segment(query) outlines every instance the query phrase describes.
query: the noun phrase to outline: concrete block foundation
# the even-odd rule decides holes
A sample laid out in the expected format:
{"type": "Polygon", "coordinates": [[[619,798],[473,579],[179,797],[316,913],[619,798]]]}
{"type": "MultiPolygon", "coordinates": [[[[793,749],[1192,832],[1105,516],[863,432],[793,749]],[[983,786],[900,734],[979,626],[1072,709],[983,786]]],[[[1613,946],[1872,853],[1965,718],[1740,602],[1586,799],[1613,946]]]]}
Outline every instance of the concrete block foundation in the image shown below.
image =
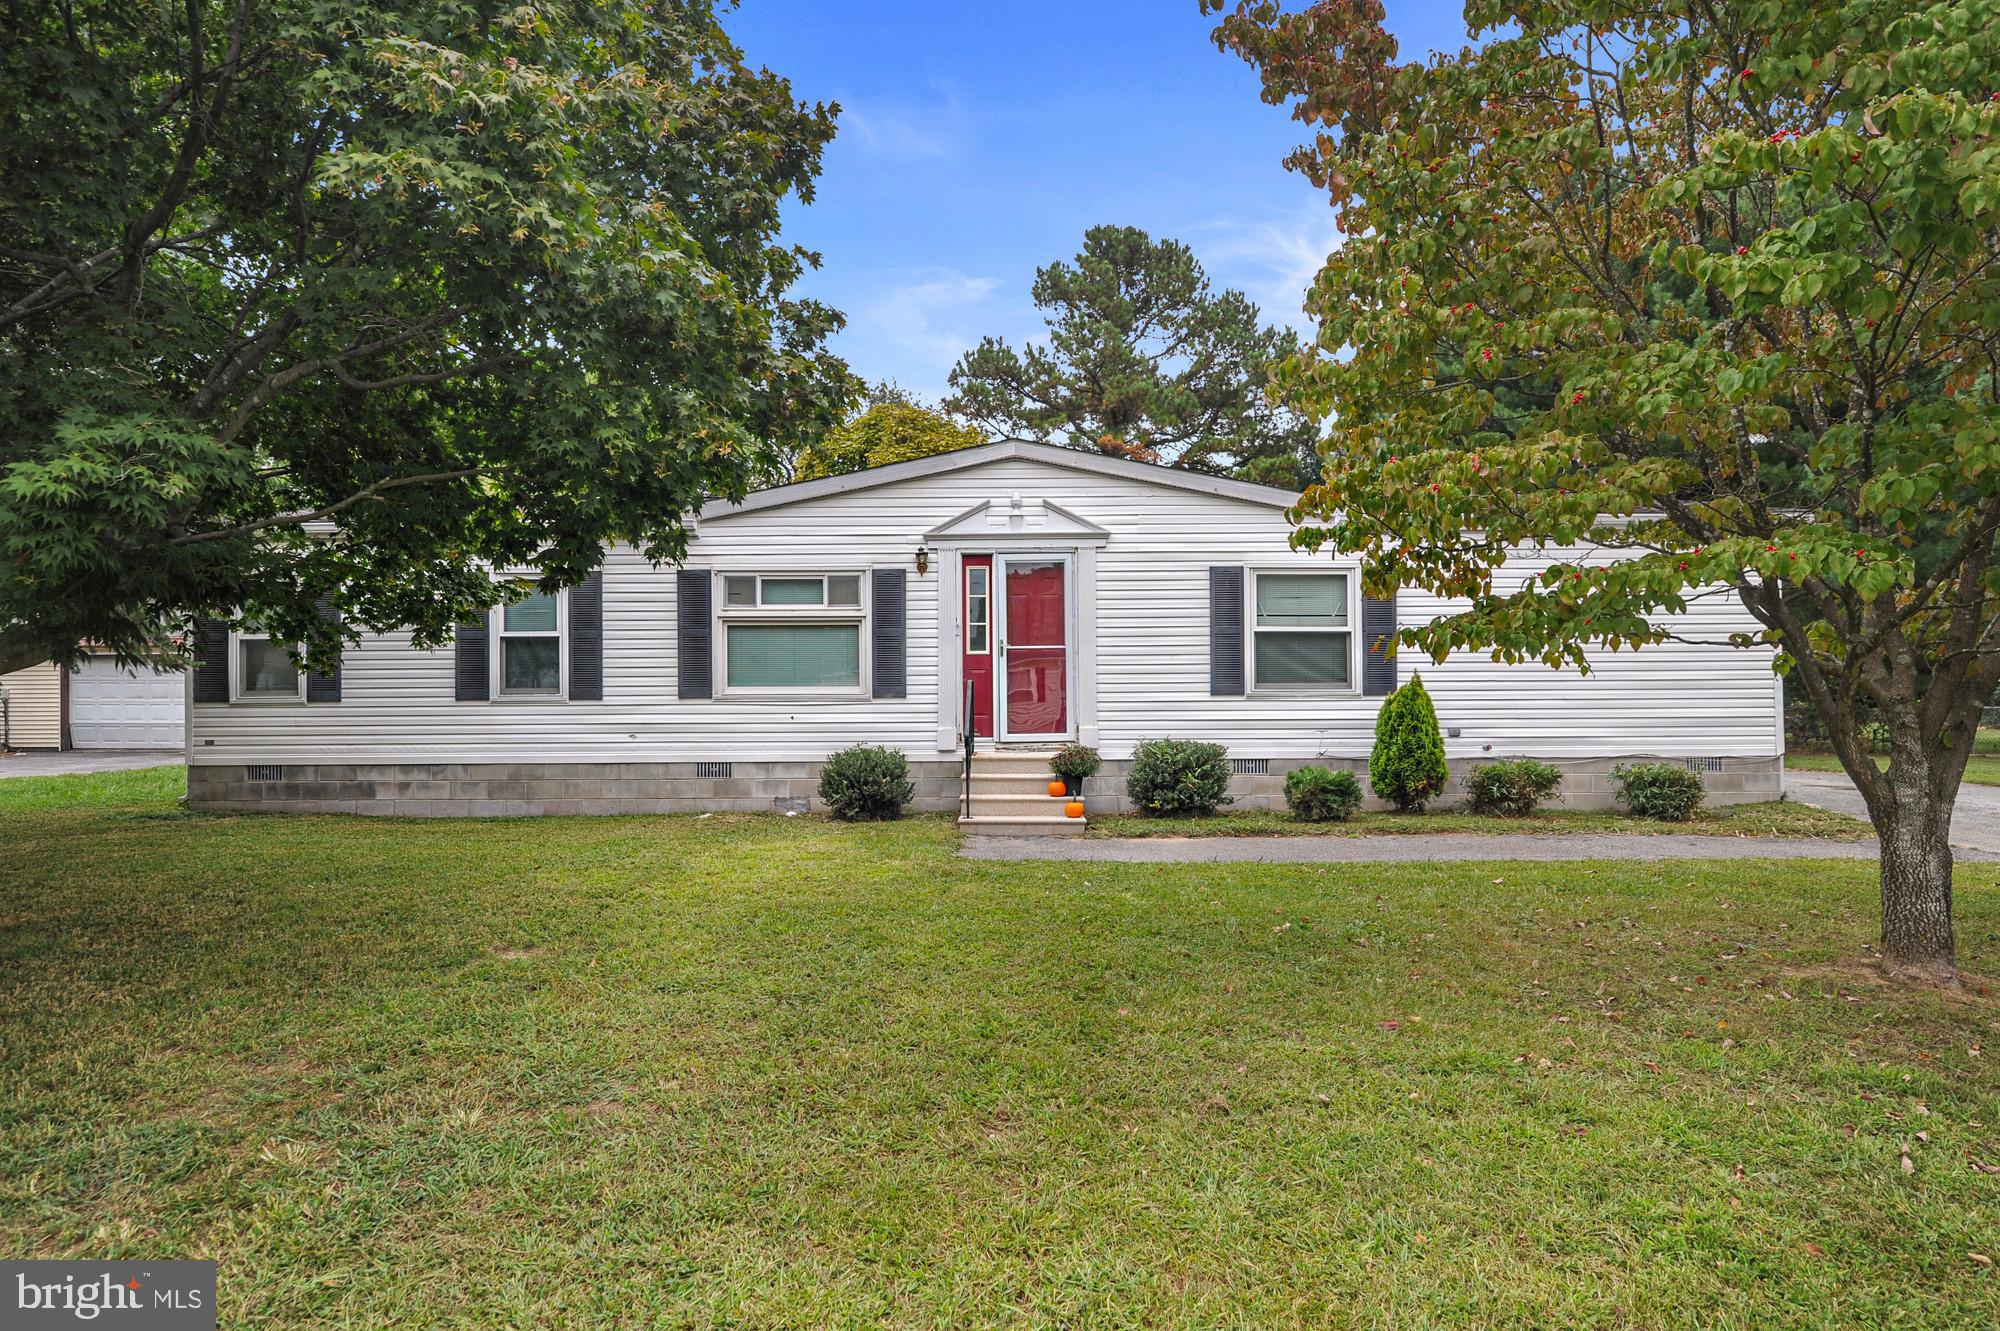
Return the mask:
{"type": "MultiPolygon", "coordinates": [[[[738,762],[727,777],[696,775],[696,763],[294,764],[258,769],[256,781],[244,765],[199,765],[188,768],[188,804],[196,809],[223,811],[278,811],[424,817],[647,814],[719,812],[825,812],[817,796],[818,762],[738,762]]],[[[1782,757],[1719,759],[1719,770],[1703,770],[1711,805],[1777,799],[1783,790],[1782,757]]],[[[1265,773],[1235,775],[1229,783],[1235,809],[1283,808],[1284,777],[1291,769],[1312,764],[1355,771],[1366,785],[1366,758],[1271,759],[1265,773]]],[[[1632,754],[1615,758],[1554,760],[1566,775],[1556,808],[1599,809],[1615,807],[1613,769],[1620,764],[1657,759],[1632,754]]],[[[917,812],[950,812],[958,810],[962,767],[954,758],[910,762],[917,812]]],[[[1108,760],[1084,790],[1092,816],[1132,812],[1125,790],[1128,760],[1108,760]]],[[[1434,808],[1463,805],[1465,773],[1484,759],[1452,759],[1452,786],[1434,808]]],[[[1367,808],[1387,807],[1370,797],[1367,808]]]]}

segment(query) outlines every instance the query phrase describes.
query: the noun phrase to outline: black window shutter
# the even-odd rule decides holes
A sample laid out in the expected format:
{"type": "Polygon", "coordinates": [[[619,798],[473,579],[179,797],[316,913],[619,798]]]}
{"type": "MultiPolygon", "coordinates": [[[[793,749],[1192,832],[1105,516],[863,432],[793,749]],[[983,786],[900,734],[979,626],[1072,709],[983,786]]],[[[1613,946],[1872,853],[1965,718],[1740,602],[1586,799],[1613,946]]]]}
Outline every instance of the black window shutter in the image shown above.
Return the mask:
{"type": "Polygon", "coordinates": [[[1214,696],[1241,696],[1245,694],[1245,572],[1241,566],[1211,566],[1209,570],[1211,674],[1210,693],[1214,696]]]}
{"type": "Polygon", "coordinates": [[[1398,687],[1398,667],[1396,659],[1389,653],[1398,630],[1396,597],[1392,595],[1384,600],[1364,596],[1361,615],[1364,650],[1362,670],[1363,694],[1370,697],[1386,696],[1398,687]]]}
{"type": "Polygon", "coordinates": [[[460,624],[457,629],[455,648],[455,695],[457,701],[485,701],[490,699],[489,615],[476,620],[460,624]]]}
{"type": "Polygon", "coordinates": [[[570,589],[568,608],[568,643],[571,656],[569,670],[569,698],[573,701],[601,701],[603,697],[603,583],[601,569],[570,589]]]}
{"type": "Polygon", "coordinates": [[[193,700],[198,703],[228,703],[228,660],[229,640],[227,623],[219,619],[196,619],[194,627],[194,646],[196,662],[193,668],[193,700]]]}
{"type": "Polygon", "coordinates": [[[873,570],[871,619],[873,676],[872,697],[880,699],[898,699],[907,697],[907,571],[901,568],[878,568],[873,570]]]}
{"type": "Polygon", "coordinates": [[[683,699],[707,699],[713,697],[713,577],[708,569],[684,569],[679,570],[677,581],[678,671],[678,696],[683,699]]]}
{"type": "MultiPolygon", "coordinates": [[[[333,670],[328,674],[308,673],[306,685],[306,698],[308,703],[320,703],[339,702],[342,698],[341,662],[336,658],[333,670]]],[[[318,608],[321,619],[338,623],[340,614],[331,597],[320,598],[318,608]]]]}

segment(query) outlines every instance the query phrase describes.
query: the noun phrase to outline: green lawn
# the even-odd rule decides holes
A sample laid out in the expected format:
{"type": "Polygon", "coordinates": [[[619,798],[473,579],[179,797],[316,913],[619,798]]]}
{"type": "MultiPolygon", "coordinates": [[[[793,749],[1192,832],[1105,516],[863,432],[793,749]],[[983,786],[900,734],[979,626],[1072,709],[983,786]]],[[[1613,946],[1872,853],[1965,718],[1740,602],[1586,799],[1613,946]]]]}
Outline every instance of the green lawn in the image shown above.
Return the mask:
{"type": "MultiPolygon", "coordinates": [[[[1981,785],[2000,785],[2000,756],[1976,753],[1969,758],[1963,779],[1966,783],[1981,785]]],[[[1807,752],[1788,752],[1785,759],[1785,767],[1796,770],[1840,772],[1844,770],[1838,758],[1831,753],[1807,752]]],[[[1878,755],[1875,760],[1878,768],[1887,768],[1888,755],[1878,755]]]]}
{"type": "MultiPolygon", "coordinates": [[[[2000,1177],[1970,1165],[2000,1162],[2000,999],[1885,990],[1855,961],[1874,934],[1872,865],[1846,862],[1380,866],[1017,864],[962,861],[942,819],[863,827],[752,817],[433,822],[177,813],[169,777],[0,782],[0,1251],[20,1257],[214,1255],[225,1327],[1115,1327],[1978,1326],[2000,1321],[2000,1275],[1967,1254],[2000,1255],[2000,1177]]],[[[1989,865],[1960,867],[1961,957],[1977,973],[2000,957],[2000,878],[1989,865]]]]}
{"type": "Polygon", "coordinates": [[[1304,822],[1283,810],[1228,811],[1209,817],[1091,816],[1085,835],[1095,837],[1297,835],[1349,836],[1442,834],[1447,833],[1560,835],[1581,833],[1678,834],[1820,838],[1838,840],[1872,839],[1872,828],[1861,820],[1787,800],[1703,809],[1688,823],[1672,823],[1633,817],[1617,811],[1545,810],[1525,818],[1504,818],[1451,811],[1410,814],[1362,812],[1346,822],[1304,822]]]}

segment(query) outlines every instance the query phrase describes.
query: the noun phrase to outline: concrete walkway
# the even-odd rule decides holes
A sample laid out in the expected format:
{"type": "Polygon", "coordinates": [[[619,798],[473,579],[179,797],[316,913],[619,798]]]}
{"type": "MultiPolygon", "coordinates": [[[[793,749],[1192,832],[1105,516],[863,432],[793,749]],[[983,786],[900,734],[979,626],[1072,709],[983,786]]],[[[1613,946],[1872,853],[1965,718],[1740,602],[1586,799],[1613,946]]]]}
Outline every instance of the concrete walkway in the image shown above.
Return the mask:
{"type": "MultiPolygon", "coordinates": [[[[2000,787],[1963,783],[1954,808],[1951,841],[1960,859],[1983,858],[1975,852],[2000,853],[2000,787]]],[[[1844,772],[1820,772],[1788,770],[1785,775],[1787,795],[1800,802],[1866,820],[1869,815],[1858,791],[1844,772]]]]}
{"type": "MultiPolygon", "coordinates": [[[[1160,837],[1107,839],[966,837],[961,854],[973,859],[1204,863],[1239,862],[1280,863],[1402,863],[1492,861],[1654,861],[1674,859],[1875,859],[1878,851],[1874,842],[1666,834],[1576,834],[1562,835],[1479,834],[1383,835],[1160,837]]],[[[1960,860],[2000,861],[2000,851],[1962,851],[1960,860]]]]}
{"type": "Polygon", "coordinates": [[[39,776],[52,776],[126,770],[179,764],[185,759],[181,749],[164,750],[76,750],[65,752],[0,753],[0,778],[39,776]]]}

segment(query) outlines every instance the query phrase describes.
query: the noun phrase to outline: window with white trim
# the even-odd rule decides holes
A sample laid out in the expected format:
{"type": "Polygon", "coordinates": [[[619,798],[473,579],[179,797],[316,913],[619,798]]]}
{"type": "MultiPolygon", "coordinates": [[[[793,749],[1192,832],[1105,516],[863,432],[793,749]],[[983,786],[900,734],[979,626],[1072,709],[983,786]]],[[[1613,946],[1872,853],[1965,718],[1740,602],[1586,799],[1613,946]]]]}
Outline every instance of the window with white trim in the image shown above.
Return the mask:
{"type": "Polygon", "coordinates": [[[863,688],[863,632],[866,614],[860,573],[823,574],[725,574],[719,612],[724,692],[738,693],[857,693],[863,688]]]}
{"type": "Polygon", "coordinates": [[[1348,573],[1316,572],[1259,572],[1254,574],[1251,664],[1254,689],[1300,690],[1332,690],[1353,688],[1355,678],[1351,599],[1353,587],[1348,573]]]}
{"type": "Polygon", "coordinates": [[[497,694],[504,697],[560,697],[563,691],[563,606],[560,592],[537,592],[499,608],[497,613],[496,654],[497,694]]]}
{"type": "Polygon", "coordinates": [[[236,635],[235,662],[235,698],[239,701],[300,701],[304,696],[305,677],[290,657],[287,644],[273,639],[255,625],[246,625],[236,635]]]}
{"type": "Polygon", "coordinates": [[[990,626],[991,608],[990,585],[991,568],[985,565],[966,565],[965,611],[966,653],[980,656],[990,652],[990,626]]]}

